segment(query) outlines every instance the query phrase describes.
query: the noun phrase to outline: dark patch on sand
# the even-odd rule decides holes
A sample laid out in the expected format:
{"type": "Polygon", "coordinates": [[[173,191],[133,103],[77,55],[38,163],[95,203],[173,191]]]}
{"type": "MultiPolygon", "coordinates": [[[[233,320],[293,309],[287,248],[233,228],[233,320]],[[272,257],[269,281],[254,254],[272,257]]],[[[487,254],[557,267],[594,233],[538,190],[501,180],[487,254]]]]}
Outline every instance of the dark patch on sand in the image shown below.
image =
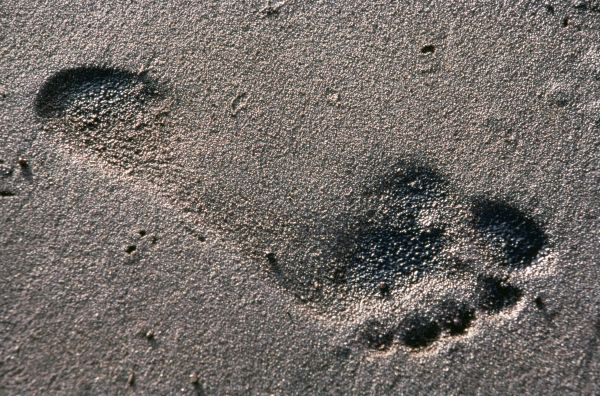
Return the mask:
{"type": "Polygon", "coordinates": [[[497,313],[503,310],[514,306],[520,299],[523,293],[520,289],[506,282],[506,281],[494,278],[486,278],[481,280],[479,307],[484,311],[491,313],[497,313]]]}
{"type": "Polygon", "coordinates": [[[0,197],[11,197],[17,195],[14,192],[6,190],[0,190],[0,197]]]}
{"type": "Polygon", "coordinates": [[[401,338],[402,342],[409,347],[414,348],[420,348],[427,347],[440,338],[442,330],[439,323],[431,317],[425,316],[418,314],[413,314],[402,325],[401,338]]]}
{"type": "Polygon", "coordinates": [[[132,107],[143,106],[148,100],[157,95],[156,86],[146,74],[138,74],[123,69],[91,66],[93,67],[79,67],[62,70],[50,77],[40,89],[35,99],[34,108],[37,115],[43,118],[69,117],[73,122],[80,122],[91,128],[113,118],[121,117],[132,107]]]}
{"type": "Polygon", "coordinates": [[[394,339],[394,331],[384,324],[376,320],[370,320],[364,323],[360,332],[360,337],[366,346],[371,349],[382,350],[387,350],[392,346],[394,339]]]}
{"type": "Polygon", "coordinates": [[[546,236],[541,227],[530,217],[515,207],[503,202],[484,198],[476,201],[472,208],[475,228],[481,232],[488,241],[503,251],[505,258],[505,264],[515,268],[522,268],[530,265],[546,242],[546,236]]]}
{"type": "Polygon", "coordinates": [[[399,278],[410,277],[415,279],[435,269],[440,263],[437,256],[444,244],[443,226],[427,228],[418,225],[419,213],[443,199],[446,194],[444,181],[432,169],[414,166],[398,171],[374,190],[367,192],[367,212],[363,219],[356,223],[349,232],[341,237],[335,255],[342,266],[337,268],[338,273],[345,273],[343,281],[358,287],[376,290],[381,284],[385,284],[387,289],[393,288],[399,278]]]}
{"type": "Polygon", "coordinates": [[[93,66],[82,66],[59,71],[50,77],[40,88],[34,102],[34,112],[44,124],[45,129],[52,132],[71,145],[91,150],[109,162],[127,168],[151,161],[154,166],[162,161],[167,149],[163,143],[167,137],[162,128],[164,117],[169,111],[166,101],[166,89],[145,72],[136,73],[122,68],[93,66]]]}

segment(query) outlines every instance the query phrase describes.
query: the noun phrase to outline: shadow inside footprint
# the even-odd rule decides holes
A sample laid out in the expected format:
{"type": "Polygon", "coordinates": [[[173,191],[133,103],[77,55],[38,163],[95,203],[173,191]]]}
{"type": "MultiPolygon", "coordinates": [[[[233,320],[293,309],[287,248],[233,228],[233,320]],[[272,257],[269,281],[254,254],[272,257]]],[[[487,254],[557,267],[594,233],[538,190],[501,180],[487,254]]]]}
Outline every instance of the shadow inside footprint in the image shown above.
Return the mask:
{"type": "Polygon", "coordinates": [[[66,116],[79,118],[91,125],[98,123],[110,117],[118,117],[120,113],[127,113],[127,108],[137,105],[142,105],[149,99],[157,94],[156,88],[150,79],[144,74],[138,74],[122,69],[102,67],[79,67],[60,71],[47,80],[38,92],[34,105],[35,113],[42,118],[56,118],[66,116]]]}
{"type": "Polygon", "coordinates": [[[518,288],[500,279],[494,278],[485,278],[480,281],[479,292],[479,308],[485,312],[496,313],[513,306],[519,301],[522,296],[522,291],[518,288]]]}
{"type": "Polygon", "coordinates": [[[160,119],[167,111],[163,87],[145,73],[138,73],[118,68],[90,66],[84,66],[62,70],[51,76],[40,88],[34,102],[34,111],[44,124],[45,129],[53,132],[67,142],[76,146],[90,148],[112,163],[125,167],[132,167],[144,162],[158,163],[167,155],[168,147],[164,144],[166,136],[161,127],[165,123],[160,119]]]}
{"type": "Polygon", "coordinates": [[[471,208],[474,218],[474,226],[488,240],[503,251],[505,258],[504,264],[516,268],[522,268],[530,265],[546,242],[546,235],[540,226],[532,219],[516,208],[504,202],[486,199],[478,199],[471,208]]]}
{"type": "Polygon", "coordinates": [[[335,250],[338,258],[337,281],[362,288],[385,290],[394,285],[400,277],[414,279],[438,266],[437,255],[444,245],[443,224],[428,225],[420,224],[419,217],[422,211],[436,206],[446,196],[446,182],[430,168],[419,166],[408,166],[384,180],[379,186],[366,194],[366,205],[368,209],[364,218],[353,225],[348,232],[342,235],[335,250]]]}
{"type": "Polygon", "coordinates": [[[445,178],[425,165],[402,162],[395,171],[385,175],[358,197],[352,212],[348,212],[326,231],[324,254],[317,255],[305,265],[290,265],[286,257],[267,253],[266,259],[273,274],[279,282],[299,296],[302,302],[316,302],[327,308],[338,307],[365,310],[364,304],[374,303],[375,316],[380,317],[379,304],[395,310],[398,319],[366,320],[356,330],[361,344],[369,350],[387,350],[397,343],[419,352],[442,340],[446,341],[467,334],[479,315],[485,318],[515,307],[525,293],[500,275],[508,272],[497,264],[502,264],[516,270],[530,264],[546,243],[546,234],[534,220],[511,205],[490,199],[472,200],[451,188],[445,178]],[[406,296],[422,296],[413,302],[406,296]]]}
{"type": "Polygon", "coordinates": [[[390,348],[394,339],[394,334],[393,330],[387,327],[387,326],[376,320],[369,320],[363,324],[360,330],[360,338],[367,347],[371,349],[382,350],[386,350],[390,348]]]}
{"type": "Polygon", "coordinates": [[[401,324],[399,328],[401,341],[407,346],[414,349],[424,348],[434,343],[444,334],[451,336],[457,336],[465,333],[472,323],[475,318],[475,310],[471,307],[464,303],[460,303],[454,300],[446,300],[426,314],[413,314],[407,317],[401,324]]]}
{"type": "Polygon", "coordinates": [[[439,323],[433,318],[422,315],[414,314],[403,322],[400,338],[404,344],[412,348],[423,348],[432,344],[441,337],[442,329],[439,323]]]}
{"type": "Polygon", "coordinates": [[[475,310],[466,304],[457,302],[452,300],[446,300],[438,309],[438,321],[441,327],[447,331],[449,335],[454,336],[464,334],[471,325],[473,320],[475,319],[475,310]]]}

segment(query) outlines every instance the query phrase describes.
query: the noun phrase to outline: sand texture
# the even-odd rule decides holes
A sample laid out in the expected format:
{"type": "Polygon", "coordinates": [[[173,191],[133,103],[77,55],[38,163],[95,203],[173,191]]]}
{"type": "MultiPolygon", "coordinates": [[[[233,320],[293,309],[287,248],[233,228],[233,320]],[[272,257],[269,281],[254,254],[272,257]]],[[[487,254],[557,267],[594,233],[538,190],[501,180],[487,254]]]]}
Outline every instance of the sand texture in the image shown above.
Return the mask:
{"type": "Polygon", "coordinates": [[[2,0],[0,8],[0,395],[34,394],[337,395],[435,394],[600,395],[600,1],[407,2],[403,1],[146,1],[2,0]]]}

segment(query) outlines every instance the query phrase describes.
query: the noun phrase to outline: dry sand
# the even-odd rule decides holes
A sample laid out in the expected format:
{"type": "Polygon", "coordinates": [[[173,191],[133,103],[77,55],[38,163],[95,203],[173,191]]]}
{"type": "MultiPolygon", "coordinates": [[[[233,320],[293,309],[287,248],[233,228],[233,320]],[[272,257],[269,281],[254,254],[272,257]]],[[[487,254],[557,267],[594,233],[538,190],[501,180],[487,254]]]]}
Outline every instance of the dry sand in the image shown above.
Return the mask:
{"type": "Polygon", "coordinates": [[[415,2],[301,1],[112,2],[57,0],[38,2],[3,0],[0,9],[0,394],[600,394],[600,269],[600,1],[415,2]]]}

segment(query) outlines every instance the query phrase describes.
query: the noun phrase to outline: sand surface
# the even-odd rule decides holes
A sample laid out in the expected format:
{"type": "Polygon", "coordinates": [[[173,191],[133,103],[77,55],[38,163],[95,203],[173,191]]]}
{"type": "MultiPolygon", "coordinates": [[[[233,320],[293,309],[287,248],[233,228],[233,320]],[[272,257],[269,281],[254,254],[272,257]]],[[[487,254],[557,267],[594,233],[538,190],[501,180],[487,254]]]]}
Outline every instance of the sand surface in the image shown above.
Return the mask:
{"type": "Polygon", "coordinates": [[[393,1],[94,1],[50,0],[42,2],[3,0],[0,11],[0,394],[429,394],[600,394],[600,1],[413,2],[393,1]]]}

